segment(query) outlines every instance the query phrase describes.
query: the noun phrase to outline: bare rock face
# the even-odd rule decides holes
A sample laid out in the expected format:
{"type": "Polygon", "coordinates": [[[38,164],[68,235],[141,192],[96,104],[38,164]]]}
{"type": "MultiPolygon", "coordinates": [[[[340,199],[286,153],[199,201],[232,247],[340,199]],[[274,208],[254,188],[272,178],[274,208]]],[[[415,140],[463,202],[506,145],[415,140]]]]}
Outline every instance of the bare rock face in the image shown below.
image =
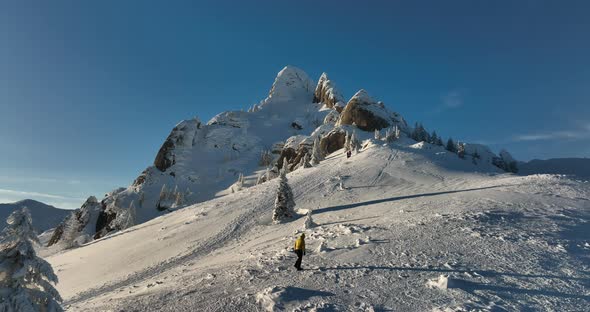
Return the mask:
{"type": "Polygon", "coordinates": [[[325,104],[329,108],[341,107],[342,106],[337,104],[345,102],[341,94],[337,90],[335,85],[328,77],[326,73],[322,73],[315,90],[313,102],[316,103],[321,103],[325,104]]]}
{"type": "Polygon", "coordinates": [[[350,100],[342,112],[339,123],[341,125],[350,125],[354,123],[360,129],[366,131],[371,131],[383,129],[391,126],[393,121],[390,114],[385,107],[382,102],[377,102],[368,95],[366,91],[361,89],[350,100]]]}
{"type": "Polygon", "coordinates": [[[201,122],[195,118],[196,119],[182,121],[174,128],[163,144],[158,152],[154,161],[154,166],[163,172],[170,167],[175,164],[175,149],[185,147],[191,147],[194,143],[194,139],[196,138],[197,132],[201,127],[201,122]]]}
{"type": "Polygon", "coordinates": [[[326,155],[331,153],[344,147],[346,133],[343,129],[339,128],[335,128],[324,136],[322,138],[320,141],[320,148],[322,152],[326,155]]]}
{"type": "MultiPolygon", "coordinates": [[[[80,225],[79,231],[86,233],[94,231],[95,224],[101,209],[100,204],[94,196],[90,196],[82,206],[78,209],[74,211],[73,217],[75,217],[80,225]]],[[[52,236],[48,242],[47,247],[51,246],[59,242],[63,235],[65,229],[66,223],[69,220],[70,216],[69,216],[58,225],[54,231],[52,236]]]]}

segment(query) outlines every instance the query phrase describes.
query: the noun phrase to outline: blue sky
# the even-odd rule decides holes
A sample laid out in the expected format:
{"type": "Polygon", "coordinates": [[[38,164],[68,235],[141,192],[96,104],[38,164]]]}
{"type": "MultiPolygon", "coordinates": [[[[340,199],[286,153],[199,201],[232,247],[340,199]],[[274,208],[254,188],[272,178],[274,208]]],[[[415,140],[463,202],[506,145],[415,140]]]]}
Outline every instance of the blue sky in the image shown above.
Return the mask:
{"type": "Polygon", "coordinates": [[[287,63],[304,69],[315,80],[325,70],[348,98],[361,87],[412,122],[418,121],[446,137],[489,144],[495,151],[505,147],[519,159],[590,156],[590,3],[581,1],[396,1],[268,1],[176,1],[4,1],[0,5],[0,203],[29,197],[72,209],[89,195],[101,196],[115,187],[127,185],[152,162],[159,147],[177,121],[197,115],[205,121],[220,111],[250,107],[265,97],[277,72],[287,63]]]}

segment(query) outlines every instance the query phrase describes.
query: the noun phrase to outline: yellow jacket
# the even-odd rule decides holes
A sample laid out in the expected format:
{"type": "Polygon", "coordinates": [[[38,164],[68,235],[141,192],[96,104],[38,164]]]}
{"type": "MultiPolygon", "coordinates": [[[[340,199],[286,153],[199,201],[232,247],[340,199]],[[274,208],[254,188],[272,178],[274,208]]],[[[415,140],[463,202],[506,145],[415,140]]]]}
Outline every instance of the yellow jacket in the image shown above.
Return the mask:
{"type": "Polygon", "coordinates": [[[294,249],[296,250],[300,250],[305,251],[305,242],[304,237],[300,236],[295,242],[295,246],[294,249]]]}

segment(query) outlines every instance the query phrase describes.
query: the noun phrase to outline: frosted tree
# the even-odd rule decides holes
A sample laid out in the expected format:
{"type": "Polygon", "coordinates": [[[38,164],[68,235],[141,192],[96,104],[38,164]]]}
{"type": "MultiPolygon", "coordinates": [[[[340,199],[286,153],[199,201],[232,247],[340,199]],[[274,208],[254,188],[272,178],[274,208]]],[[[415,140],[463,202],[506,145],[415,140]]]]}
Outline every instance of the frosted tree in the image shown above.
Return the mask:
{"type": "Polygon", "coordinates": [[[310,229],[316,226],[312,219],[312,211],[313,210],[309,209],[306,214],[306,215],[304,223],[304,229],[310,229]]]}
{"type": "Polygon", "coordinates": [[[166,184],[164,184],[161,189],[160,195],[159,196],[159,200],[161,201],[165,201],[168,197],[168,192],[166,184]]]}
{"type": "Polygon", "coordinates": [[[280,223],[292,218],[294,215],[294,209],[295,205],[294,198],[293,194],[288,182],[285,171],[281,171],[279,177],[279,183],[276,196],[273,213],[272,219],[274,223],[280,223]]]}
{"type": "Polygon", "coordinates": [[[140,208],[144,206],[143,205],[145,198],[144,192],[140,192],[140,196],[138,201],[139,205],[140,208]]]}
{"type": "Polygon", "coordinates": [[[344,149],[345,152],[351,151],[351,138],[348,132],[348,130],[345,134],[345,138],[344,149]]]}
{"type": "Polygon", "coordinates": [[[319,137],[316,137],[314,141],[313,147],[312,149],[311,164],[314,165],[314,166],[319,164],[323,159],[322,154],[320,148],[320,142],[321,142],[319,137]]]}
{"type": "Polygon", "coordinates": [[[285,172],[285,174],[289,173],[290,172],[289,167],[289,166],[286,156],[284,159],[283,157],[282,168],[281,170],[285,172]]]}
{"type": "Polygon", "coordinates": [[[350,144],[351,151],[353,151],[356,153],[358,153],[361,147],[361,144],[359,140],[356,135],[356,133],[354,130],[351,135],[350,144]]]}
{"type": "Polygon", "coordinates": [[[257,185],[261,184],[265,182],[264,177],[264,175],[263,174],[259,174],[257,177],[256,184],[257,185]]]}
{"type": "Polygon", "coordinates": [[[465,144],[460,142],[458,143],[457,144],[457,151],[458,157],[464,159],[465,157],[465,144]]]}
{"type": "Polygon", "coordinates": [[[0,312],[35,312],[39,311],[54,312],[64,312],[59,303],[62,299],[51,283],[57,283],[58,279],[49,263],[37,256],[33,244],[38,244],[39,242],[31,223],[31,215],[25,207],[13,212],[7,219],[7,225],[0,235],[0,312]]]}
{"type": "Polygon", "coordinates": [[[119,209],[116,218],[116,228],[119,230],[123,230],[128,228],[131,227],[136,224],[136,216],[137,214],[135,206],[134,201],[131,201],[129,208],[125,209],[119,209]]]}
{"type": "Polygon", "coordinates": [[[429,143],[433,144],[437,144],[438,140],[439,139],[437,134],[436,131],[433,131],[431,135],[430,134],[430,138],[429,143]]]}
{"type": "Polygon", "coordinates": [[[234,187],[233,187],[236,191],[240,191],[243,188],[244,184],[244,177],[242,173],[240,173],[238,177],[238,179],[234,185],[234,187]]]}
{"type": "Polygon", "coordinates": [[[375,129],[374,134],[374,139],[377,140],[381,140],[381,136],[380,131],[379,129],[375,129]]]}
{"type": "Polygon", "coordinates": [[[453,142],[452,138],[449,138],[446,145],[446,149],[451,152],[456,153],[456,147],[454,141],[453,142]]]}
{"type": "Polygon", "coordinates": [[[274,172],[272,171],[270,167],[267,167],[265,175],[265,181],[269,181],[274,178],[275,178],[274,172]]]}

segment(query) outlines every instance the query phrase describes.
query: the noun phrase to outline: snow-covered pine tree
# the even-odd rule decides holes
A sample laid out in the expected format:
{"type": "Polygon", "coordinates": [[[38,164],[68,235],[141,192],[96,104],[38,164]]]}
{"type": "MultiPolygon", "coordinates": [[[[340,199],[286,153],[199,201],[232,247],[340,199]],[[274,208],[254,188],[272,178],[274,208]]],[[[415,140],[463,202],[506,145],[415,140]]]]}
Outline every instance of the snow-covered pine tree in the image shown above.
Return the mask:
{"type": "Polygon", "coordinates": [[[287,220],[292,218],[295,215],[294,210],[295,204],[293,194],[288,182],[285,171],[281,170],[279,177],[279,184],[276,197],[275,202],[272,219],[274,223],[280,223],[287,220]]]}
{"type": "Polygon", "coordinates": [[[132,201],[127,209],[119,208],[117,213],[116,220],[116,228],[119,230],[123,230],[128,228],[131,227],[136,224],[136,216],[137,214],[135,206],[134,201],[132,201]]]}
{"type": "Polygon", "coordinates": [[[356,135],[356,131],[353,131],[351,135],[350,143],[351,151],[353,151],[356,153],[358,153],[361,147],[361,144],[356,135]]]}
{"type": "Polygon", "coordinates": [[[449,138],[447,142],[446,149],[447,150],[451,152],[456,153],[456,147],[454,141],[453,142],[452,138],[449,138]]]}
{"type": "Polygon", "coordinates": [[[307,209],[309,210],[307,211],[304,223],[304,229],[310,229],[316,226],[317,225],[313,222],[312,215],[312,211],[311,209],[307,209]]]}
{"type": "Polygon", "coordinates": [[[290,172],[289,168],[289,164],[287,158],[285,157],[284,159],[283,157],[282,168],[281,170],[285,172],[285,174],[289,173],[290,172]]]}
{"type": "Polygon", "coordinates": [[[381,136],[380,131],[379,129],[375,129],[374,135],[374,139],[377,140],[381,140],[381,136]]]}
{"type": "Polygon", "coordinates": [[[312,149],[311,164],[315,166],[316,165],[317,165],[323,160],[323,156],[320,149],[320,141],[321,143],[319,136],[314,139],[313,149],[312,147],[312,149]]]}
{"type": "Polygon", "coordinates": [[[344,149],[345,153],[349,151],[351,151],[351,139],[350,135],[347,130],[345,134],[345,138],[344,149]]]}
{"type": "Polygon", "coordinates": [[[437,139],[437,140],[435,144],[439,146],[443,146],[444,145],[441,137],[439,136],[437,139]]]}
{"type": "Polygon", "coordinates": [[[464,159],[465,157],[465,144],[460,142],[458,143],[457,144],[457,151],[458,157],[464,159]]]}
{"type": "Polygon", "coordinates": [[[264,183],[264,175],[262,174],[258,174],[256,182],[256,186],[257,185],[264,183]]]}
{"type": "Polygon", "coordinates": [[[138,203],[140,208],[144,207],[143,206],[144,200],[145,200],[145,196],[143,191],[141,191],[139,197],[138,203]]]}
{"type": "Polygon", "coordinates": [[[159,200],[162,201],[166,200],[168,197],[168,192],[166,184],[163,184],[159,197],[159,200]]]}
{"type": "Polygon", "coordinates": [[[437,144],[438,140],[438,136],[436,132],[437,131],[433,131],[431,135],[430,134],[430,138],[429,143],[433,144],[437,144]]]}
{"type": "Polygon", "coordinates": [[[31,215],[25,207],[15,211],[8,217],[6,226],[0,236],[0,312],[35,312],[39,311],[54,312],[64,312],[59,303],[62,299],[51,283],[57,283],[58,279],[49,263],[36,255],[33,245],[39,243],[31,223],[31,215]]]}

